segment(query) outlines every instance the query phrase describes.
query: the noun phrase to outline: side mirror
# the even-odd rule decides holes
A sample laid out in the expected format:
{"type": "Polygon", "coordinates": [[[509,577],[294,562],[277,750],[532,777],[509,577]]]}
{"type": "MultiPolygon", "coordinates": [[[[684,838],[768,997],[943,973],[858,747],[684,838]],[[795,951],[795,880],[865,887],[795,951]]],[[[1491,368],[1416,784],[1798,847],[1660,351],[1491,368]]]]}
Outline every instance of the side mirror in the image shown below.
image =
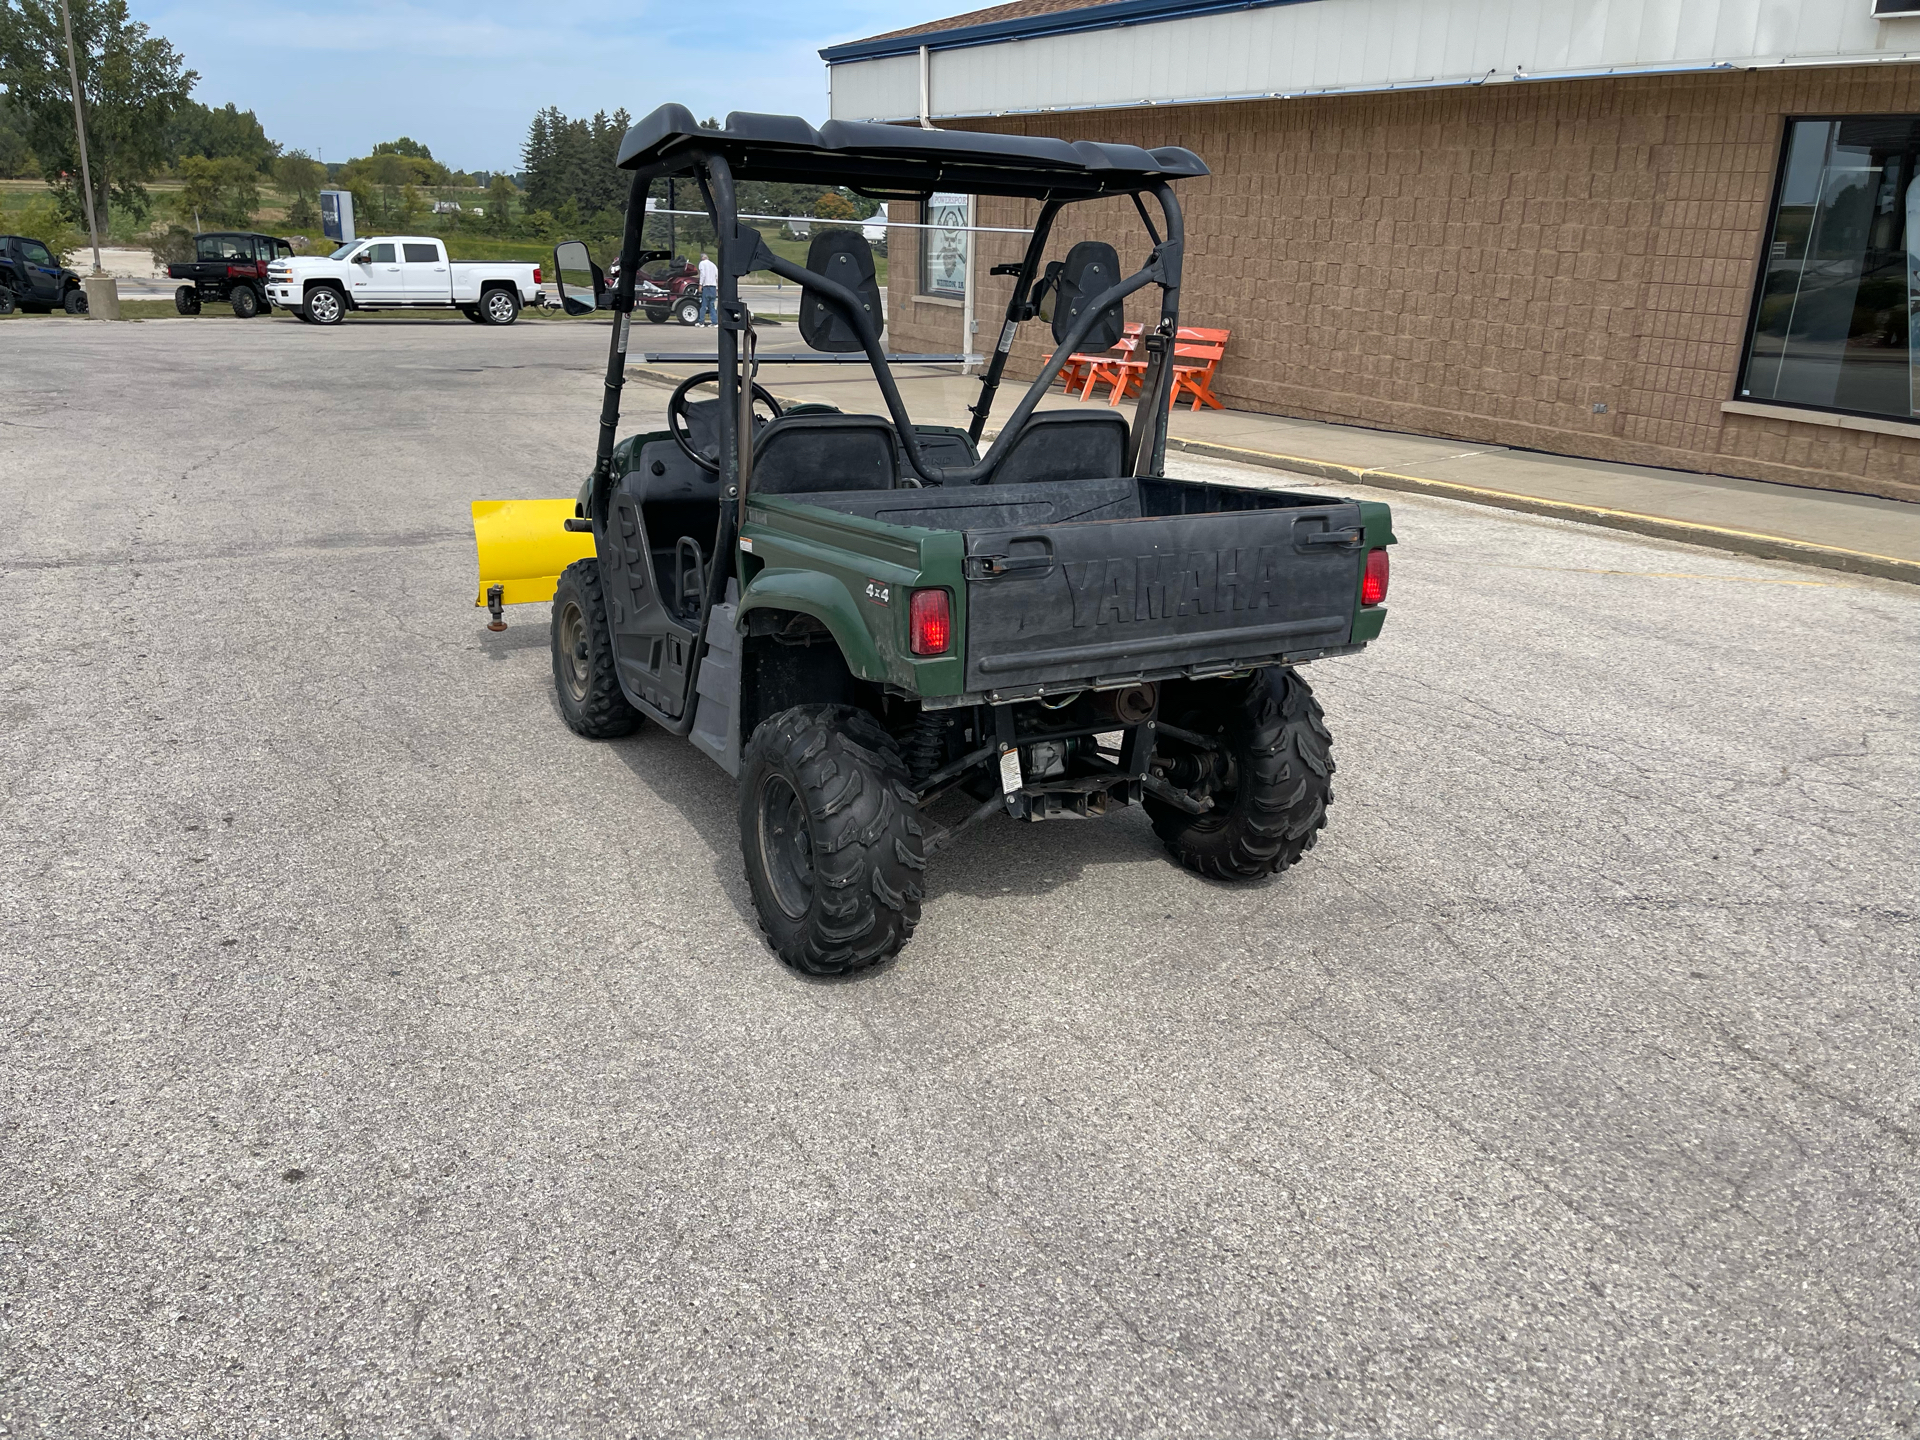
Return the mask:
{"type": "Polygon", "coordinates": [[[568,241],[557,245],[554,252],[555,264],[555,280],[564,312],[571,316],[592,315],[603,304],[607,291],[604,273],[591,259],[589,250],[584,242],[568,241]]]}
{"type": "Polygon", "coordinates": [[[359,252],[351,258],[351,263],[366,265],[371,265],[372,261],[371,249],[367,249],[359,252]]]}

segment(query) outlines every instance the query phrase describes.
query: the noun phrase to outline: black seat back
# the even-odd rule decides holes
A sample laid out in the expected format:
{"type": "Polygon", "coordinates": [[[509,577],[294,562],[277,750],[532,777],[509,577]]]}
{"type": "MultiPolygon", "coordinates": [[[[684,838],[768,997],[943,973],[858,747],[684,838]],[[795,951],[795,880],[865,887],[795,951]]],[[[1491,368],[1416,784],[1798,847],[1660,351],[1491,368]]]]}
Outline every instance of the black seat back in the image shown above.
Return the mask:
{"type": "Polygon", "coordinates": [[[820,491],[883,490],[895,487],[897,470],[896,442],[892,426],[880,417],[814,413],[780,417],[756,436],[750,491],[762,494],[788,494],[820,491]]]}
{"type": "Polygon", "coordinates": [[[1124,416],[1114,412],[1046,411],[1032,414],[1017,436],[995,442],[995,454],[1008,443],[1012,447],[992,470],[986,483],[1002,484],[1114,477],[1124,475],[1129,428],[1124,416]]]}

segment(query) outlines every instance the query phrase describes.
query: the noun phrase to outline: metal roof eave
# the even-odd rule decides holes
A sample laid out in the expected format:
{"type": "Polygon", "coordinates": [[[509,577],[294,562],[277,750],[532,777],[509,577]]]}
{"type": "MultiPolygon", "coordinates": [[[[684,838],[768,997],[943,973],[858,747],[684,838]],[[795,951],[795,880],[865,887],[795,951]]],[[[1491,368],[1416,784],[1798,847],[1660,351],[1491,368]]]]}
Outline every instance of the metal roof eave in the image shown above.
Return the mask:
{"type": "Polygon", "coordinates": [[[1222,13],[1307,3],[1313,0],[1116,0],[1106,3],[955,28],[848,42],[823,48],[818,53],[829,65],[918,54],[919,49],[943,50],[1154,23],[1222,13]]]}

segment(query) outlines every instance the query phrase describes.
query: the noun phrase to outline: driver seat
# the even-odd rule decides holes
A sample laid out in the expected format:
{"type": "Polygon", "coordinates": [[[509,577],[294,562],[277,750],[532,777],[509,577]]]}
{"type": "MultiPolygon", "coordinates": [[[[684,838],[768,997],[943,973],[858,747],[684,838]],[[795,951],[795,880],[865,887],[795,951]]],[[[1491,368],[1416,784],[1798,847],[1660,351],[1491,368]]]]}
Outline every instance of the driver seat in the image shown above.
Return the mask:
{"type": "Polygon", "coordinates": [[[881,417],[816,412],[784,415],[766,425],[755,437],[750,493],[773,494],[893,489],[898,479],[898,450],[892,425],[881,417]]]}

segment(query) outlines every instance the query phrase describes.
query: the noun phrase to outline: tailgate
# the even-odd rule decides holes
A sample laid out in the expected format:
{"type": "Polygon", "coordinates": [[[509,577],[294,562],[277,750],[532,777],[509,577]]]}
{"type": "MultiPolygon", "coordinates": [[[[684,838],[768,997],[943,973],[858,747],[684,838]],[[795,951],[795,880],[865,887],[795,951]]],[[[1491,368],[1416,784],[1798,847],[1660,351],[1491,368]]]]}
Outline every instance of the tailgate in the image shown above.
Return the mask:
{"type": "Polygon", "coordinates": [[[1285,653],[1344,645],[1351,629],[1365,552],[1358,504],[1335,502],[1323,506],[966,531],[966,689],[995,691],[1268,663],[1285,653]]]}

